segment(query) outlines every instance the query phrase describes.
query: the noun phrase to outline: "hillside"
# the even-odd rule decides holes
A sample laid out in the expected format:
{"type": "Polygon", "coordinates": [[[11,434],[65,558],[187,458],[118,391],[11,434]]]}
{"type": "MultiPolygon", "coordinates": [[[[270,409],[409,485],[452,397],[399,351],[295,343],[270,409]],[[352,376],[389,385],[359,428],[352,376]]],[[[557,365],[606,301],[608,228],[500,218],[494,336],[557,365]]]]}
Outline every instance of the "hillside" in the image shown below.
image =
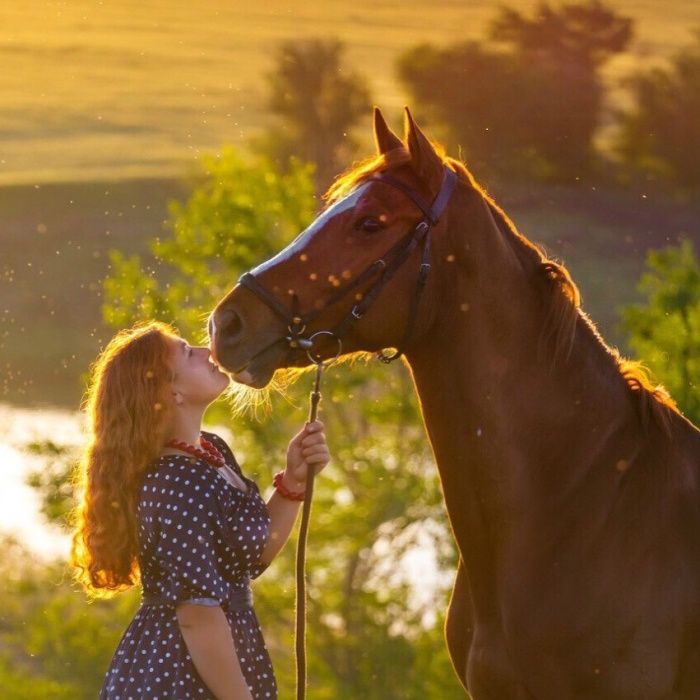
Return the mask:
{"type": "MultiPolygon", "coordinates": [[[[376,103],[396,118],[405,99],[394,77],[394,61],[401,51],[420,42],[445,43],[482,37],[500,2],[449,0],[391,2],[372,0],[305,2],[274,0],[256,4],[239,0],[186,2],[118,0],[108,2],[25,0],[20,3],[0,3],[0,56],[4,68],[0,73],[0,184],[103,180],[152,176],[180,177],[184,167],[204,151],[215,150],[224,142],[242,144],[263,124],[264,76],[273,66],[273,50],[280,41],[314,37],[339,39],[347,44],[347,67],[367,77],[376,103]]],[[[608,83],[616,93],[619,80],[634,67],[661,60],[692,39],[691,29],[700,25],[700,4],[695,0],[613,0],[607,3],[636,20],[635,40],[630,52],[614,59],[605,71],[608,83]]],[[[527,10],[536,0],[519,0],[509,3],[527,10]]],[[[357,132],[366,139],[367,129],[357,132]]]]}

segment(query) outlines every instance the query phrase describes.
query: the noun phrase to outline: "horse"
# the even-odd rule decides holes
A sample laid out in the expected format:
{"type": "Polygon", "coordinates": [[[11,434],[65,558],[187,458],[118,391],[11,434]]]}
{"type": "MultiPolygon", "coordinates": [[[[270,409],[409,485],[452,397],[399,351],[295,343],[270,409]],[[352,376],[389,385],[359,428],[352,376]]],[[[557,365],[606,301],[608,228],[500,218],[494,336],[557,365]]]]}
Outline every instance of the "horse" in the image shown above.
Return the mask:
{"type": "Polygon", "coordinates": [[[401,355],[410,369],[437,467],[459,561],[444,628],[448,651],[459,681],[474,700],[660,700],[700,698],[700,431],[684,417],[663,387],[655,386],[645,368],[608,346],[581,305],[578,289],[563,263],[552,259],[522,234],[461,161],[448,156],[424,134],[406,108],[403,140],[395,134],[375,107],[373,131],[378,152],[337,178],[328,193],[328,204],[315,221],[286,248],[244,276],[217,304],[208,321],[213,358],[240,382],[259,388],[267,385],[276,369],[308,366],[310,344],[319,357],[334,355],[342,337],[342,353],[377,352],[387,362],[401,355]]]}

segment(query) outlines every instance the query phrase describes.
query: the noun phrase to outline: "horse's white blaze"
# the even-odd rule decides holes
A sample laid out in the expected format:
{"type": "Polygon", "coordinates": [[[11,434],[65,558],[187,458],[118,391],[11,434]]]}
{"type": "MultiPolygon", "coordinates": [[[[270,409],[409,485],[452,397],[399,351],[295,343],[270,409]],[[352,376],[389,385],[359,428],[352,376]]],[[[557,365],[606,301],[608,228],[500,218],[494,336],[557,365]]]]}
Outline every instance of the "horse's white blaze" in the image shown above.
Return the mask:
{"type": "Polygon", "coordinates": [[[365,183],[323,212],[301,233],[285,248],[272,258],[262,263],[252,270],[251,274],[256,275],[269,269],[277,264],[288,260],[295,255],[302,253],[315,235],[337,216],[354,207],[370,183],[365,183]]]}

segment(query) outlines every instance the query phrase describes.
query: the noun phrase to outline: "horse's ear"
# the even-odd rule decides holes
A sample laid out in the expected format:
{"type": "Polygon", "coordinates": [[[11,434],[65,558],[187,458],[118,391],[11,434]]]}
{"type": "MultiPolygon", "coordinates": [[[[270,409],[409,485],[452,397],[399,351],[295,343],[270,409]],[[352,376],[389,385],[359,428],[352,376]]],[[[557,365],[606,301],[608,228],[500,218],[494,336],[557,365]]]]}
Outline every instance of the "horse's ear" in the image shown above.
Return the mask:
{"type": "Polygon", "coordinates": [[[416,172],[429,188],[431,192],[438,192],[442,182],[444,165],[441,158],[433,146],[414,121],[408,108],[405,106],[405,136],[413,167],[416,172]]]}
{"type": "Polygon", "coordinates": [[[403,147],[403,143],[399,138],[388,126],[379,108],[374,106],[374,135],[378,153],[383,154],[395,149],[403,147]]]}

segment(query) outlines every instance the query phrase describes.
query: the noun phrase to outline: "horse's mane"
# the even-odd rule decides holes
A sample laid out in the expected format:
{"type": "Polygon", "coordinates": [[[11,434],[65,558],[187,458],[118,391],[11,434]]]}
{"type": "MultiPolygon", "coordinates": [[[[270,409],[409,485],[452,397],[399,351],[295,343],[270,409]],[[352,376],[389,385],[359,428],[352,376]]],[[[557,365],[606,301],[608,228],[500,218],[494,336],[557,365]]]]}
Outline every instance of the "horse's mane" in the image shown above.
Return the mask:
{"type": "MultiPolygon", "coordinates": [[[[562,263],[549,259],[541,247],[523,236],[505,213],[479,184],[463,163],[447,156],[438,146],[438,152],[444,163],[457,173],[459,179],[481,195],[493,217],[496,225],[516,254],[538,279],[538,286],[543,292],[547,315],[539,343],[539,352],[549,347],[554,363],[566,363],[572,352],[577,328],[587,329],[594,340],[614,364],[620,375],[638,399],[643,428],[647,433],[651,419],[668,435],[673,414],[680,414],[676,403],[663,386],[654,384],[649,371],[641,362],[623,358],[617,349],[607,345],[594,323],[582,309],[579,289],[562,263]]],[[[374,173],[395,168],[410,162],[410,155],[406,149],[398,148],[387,153],[358,162],[334,181],[324,197],[329,202],[337,201],[374,173]]]]}

